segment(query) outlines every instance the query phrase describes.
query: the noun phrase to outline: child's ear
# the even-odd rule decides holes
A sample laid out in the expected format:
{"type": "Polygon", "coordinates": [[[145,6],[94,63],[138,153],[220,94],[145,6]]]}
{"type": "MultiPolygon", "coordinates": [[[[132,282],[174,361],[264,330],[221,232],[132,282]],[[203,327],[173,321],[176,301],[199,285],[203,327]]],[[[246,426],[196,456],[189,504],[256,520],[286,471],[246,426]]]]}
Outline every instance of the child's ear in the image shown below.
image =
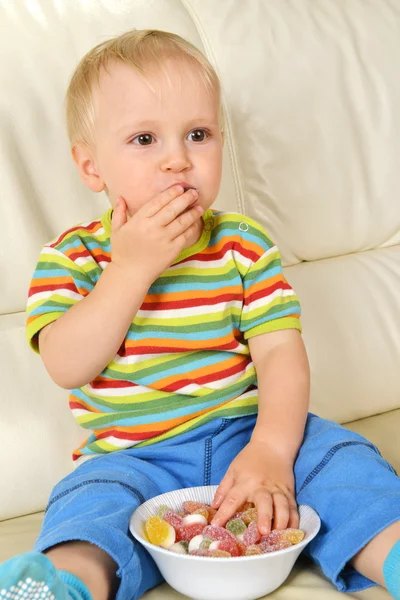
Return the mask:
{"type": "Polygon", "coordinates": [[[95,192],[100,192],[104,190],[106,186],[104,181],[98,171],[93,153],[89,146],[83,143],[78,143],[73,146],[71,150],[73,159],[77,167],[80,176],[84,184],[90,189],[95,192]]]}

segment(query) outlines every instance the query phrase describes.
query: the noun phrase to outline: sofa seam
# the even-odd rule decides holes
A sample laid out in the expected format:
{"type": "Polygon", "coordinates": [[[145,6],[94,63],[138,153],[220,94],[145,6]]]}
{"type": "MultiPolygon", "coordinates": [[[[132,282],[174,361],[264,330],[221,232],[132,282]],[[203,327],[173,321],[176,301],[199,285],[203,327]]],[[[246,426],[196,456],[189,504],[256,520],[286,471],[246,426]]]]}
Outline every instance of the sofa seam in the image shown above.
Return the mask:
{"type": "MultiPolygon", "coordinates": [[[[221,102],[224,114],[227,136],[224,138],[228,148],[228,155],[235,188],[237,205],[240,213],[247,214],[245,205],[244,196],[242,192],[243,188],[239,174],[238,162],[234,148],[233,137],[234,139],[228,107],[223,88],[221,91],[221,102]]],[[[216,58],[211,46],[211,43],[202,26],[199,18],[189,0],[181,0],[182,5],[184,6],[191,18],[196,28],[205,50],[208,58],[217,72],[219,77],[216,58]]]]}

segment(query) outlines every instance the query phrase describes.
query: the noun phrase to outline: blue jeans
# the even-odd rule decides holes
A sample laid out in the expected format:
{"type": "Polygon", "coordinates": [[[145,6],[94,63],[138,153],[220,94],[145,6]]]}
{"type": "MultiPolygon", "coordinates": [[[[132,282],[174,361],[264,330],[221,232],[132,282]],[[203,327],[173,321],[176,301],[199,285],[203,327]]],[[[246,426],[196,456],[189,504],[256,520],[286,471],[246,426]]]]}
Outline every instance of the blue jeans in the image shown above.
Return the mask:
{"type": "MultiPolygon", "coordinates": [[[[232,419],[216,419],[192,431],[152,446],[133,448],[95,457],[82,464],[55,486],[47,508],[41,533],[34,549],[41,552],[59,543],[75,540],[87,541],[100,547],[113,557],[118,566],[117,576],[121,579],[116,600],[137,600],[148,590],[162,582],[162,577],[150,556],[129,532],[129,521],[134,510],[145,500],[162,493],[185,487],[219,484],[233,459],[248,442],[255,424],[255,416],[232,419]]],[[[305,551],[341,591],[356,591],[374,585],[346,563],[377,534],[393,522],[400,520],[400,479],[389,464],[382,458],[374,445],[361,436],[338,425],[309,414],[304,439],[295,464],[295,474],[297,503],[311,505],[318,513],[322,522],[321,530],[305,551]]]]}

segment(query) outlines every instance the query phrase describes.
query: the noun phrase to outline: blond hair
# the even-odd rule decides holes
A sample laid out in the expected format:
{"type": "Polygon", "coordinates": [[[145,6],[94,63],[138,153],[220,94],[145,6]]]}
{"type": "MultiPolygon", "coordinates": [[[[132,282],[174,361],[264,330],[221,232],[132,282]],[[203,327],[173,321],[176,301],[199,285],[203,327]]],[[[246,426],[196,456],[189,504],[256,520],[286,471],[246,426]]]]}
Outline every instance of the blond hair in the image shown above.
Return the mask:
{"type": "Polygon", "coordinates": [[[150,30],[132,30],[99,44],[89,51],[80,61],[71,78],[66,94],[65,105],[67,129],[71,147],[80,142],[91,146],[94,141],[95,111],[93,101],[93,87],[99,84],[100,73],[114,61],[121,61],[131,66],[143,77],[147,84],[152,87],[146,76],[146,67],[155,65],[168,76],[164,68],[166,58],[178,58],[195,69],[189,69],[196,72],[194,76],[200,75],[200,81],[206,88],[208,92],[216,94],[220,109],[219,117],[222,130],[223,127],[223,117],[221,105],[221,92],[219,79],[214,69],[207,59],[195,46],[178,35],[165,31],[149,29],[150,30]]]}

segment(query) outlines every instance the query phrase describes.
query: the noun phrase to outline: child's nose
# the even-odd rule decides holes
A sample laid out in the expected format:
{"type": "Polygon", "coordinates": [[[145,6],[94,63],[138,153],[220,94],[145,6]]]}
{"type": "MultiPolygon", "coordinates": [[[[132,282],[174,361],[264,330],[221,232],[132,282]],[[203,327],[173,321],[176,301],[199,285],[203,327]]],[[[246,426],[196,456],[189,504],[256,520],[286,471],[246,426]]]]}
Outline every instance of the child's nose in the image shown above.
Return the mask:
{"type": "Polygon", "coordinates": [[[161,167],[163,171],[176,171],[178,172],[190,168],[192,164],[187,150],[184,146],[177,146],[166,151],[162,161],[161,167]]]}

